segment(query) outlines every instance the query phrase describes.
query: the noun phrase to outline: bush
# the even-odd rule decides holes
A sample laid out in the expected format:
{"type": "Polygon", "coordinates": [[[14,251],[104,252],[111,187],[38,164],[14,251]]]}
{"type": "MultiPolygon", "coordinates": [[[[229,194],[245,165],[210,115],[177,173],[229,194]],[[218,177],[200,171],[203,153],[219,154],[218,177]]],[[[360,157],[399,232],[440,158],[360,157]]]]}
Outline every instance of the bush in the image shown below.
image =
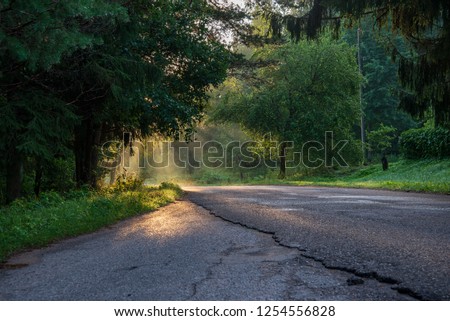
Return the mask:
{"type": "Polygon", "coordinates": [[[432,128],[425,127],[423,128],[407,130],[401,134],[400,141],[401,150],[405,157],[410,159],[433,158],[439,158],[450,157],[450,131],[442,127],[432,128]]]}
{"type": "Polygon", "coordinates": [[[160,190],[164,190],[164,189],[168,190],[172,190],[180,194],[182,194],[182,190],[180,186],[174,183],[168,182],[162,182],[159,187],[160,190]]]}
{"type": "Polygon", "coordinates": [[[131,176],[128,177],[124,174],[119,177],[118,178],[114,184],[106,189],[107,190],[113,192],[135,191],[139,190],[143,185],[143,180],[137,177],[131,176]]]}
{"type": "Polygon", "coordinates": [[[373,131],[367,132],[367,136],[368,146],[369,151],[373,152],[379,155],[383,155],[390,151],[392,147],[392,143],[396,137],[395,131],[396,133],[396,128],[382,124],[381,124],[378,129],[373,131]]]}
{"type": "Polygon", "coordinates": [[[196,176],[196,180],[201,184],[217,184],[226,183],[230,181],[230,176],[225,172],[220,171],[216,170],[201,170],[196,176]]]}

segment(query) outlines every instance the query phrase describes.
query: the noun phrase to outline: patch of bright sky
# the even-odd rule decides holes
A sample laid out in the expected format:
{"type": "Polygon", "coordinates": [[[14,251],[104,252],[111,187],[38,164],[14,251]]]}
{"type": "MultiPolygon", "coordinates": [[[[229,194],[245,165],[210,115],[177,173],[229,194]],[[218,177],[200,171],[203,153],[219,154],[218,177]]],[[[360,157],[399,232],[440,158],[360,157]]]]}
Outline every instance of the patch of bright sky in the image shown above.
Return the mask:
{"type": "Polygon", "coordinates": [[[231,0],[232,2],[238,5],[243,8],[244,6],[244,2],[246,1],[242,0],[231,0]]]}
{"type": "MultiPolygon", "coordinates": [[[[245,9],[245,5],[247,1],[248,2],[247,0],[218,0],[217,3],[221,3],[226,6],[233,4],[238,6],[243,9],[245,9]]],[[[234,41],[234,35],[232,31],[226,31],[224,32],[225,36],[222,39],[224,43],[225,43],[228,45],[232,44],[234,41]]]]}

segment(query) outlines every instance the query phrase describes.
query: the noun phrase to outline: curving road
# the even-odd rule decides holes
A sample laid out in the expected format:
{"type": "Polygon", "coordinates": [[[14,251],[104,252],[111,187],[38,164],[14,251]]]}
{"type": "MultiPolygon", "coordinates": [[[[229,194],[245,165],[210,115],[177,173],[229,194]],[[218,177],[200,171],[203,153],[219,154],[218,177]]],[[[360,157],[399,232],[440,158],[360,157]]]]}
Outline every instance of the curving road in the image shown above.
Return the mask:
{"type": "Polygon", "coordinates": [[[450,300],[450,196],[343,189],[271,186],[249,187],[187,187],[187,198],[154,212],[130,219],[95,233],[63,241],[46,248],[23,253],[0,265],[0,300],[280,300],[404,300],[425,299],[450,300]]]}
{"type": "Polygon", "coordinates": [[[360,277],[376,279],[383,282],[392,284],[392,288],[418,299],[433,300],[450,300],[450,196],[368,190],[333,188],[274,186],[249,186],[245,187],[189,187],[189,199],[228,221],[237,222],[251,228],[272,233],[280,244],[301,250],[304,256],[320,262],[326,267],[338,270],[348,271],[360,277]]]}

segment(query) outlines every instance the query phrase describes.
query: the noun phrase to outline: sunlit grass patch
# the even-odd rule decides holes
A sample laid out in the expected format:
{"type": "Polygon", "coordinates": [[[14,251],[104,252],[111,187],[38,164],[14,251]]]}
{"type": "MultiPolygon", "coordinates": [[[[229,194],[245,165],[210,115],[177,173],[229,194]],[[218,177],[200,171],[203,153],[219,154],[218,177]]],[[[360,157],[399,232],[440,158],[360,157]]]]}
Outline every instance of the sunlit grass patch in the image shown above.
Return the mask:
{"type": "Polygon", "coordinates": [[[76,192],[71,196],[64,198],[56,193],[44,193],[39,200],[17,200],[9,206],[0,208],[0,262],[15,252],[29,248],[41,247],[57,240],[95,231],[102,227],[109,225],[128,217],[154,210],[173,201],[183,193],[177,185],[164,183],[157,187],[144,187],[131,191],[76,192]]]}
{"type": "Polygon", "coordinates": [[[201,185],[283,185],[343,187],[348,188],[359,188],[382,189],[450,194],[450,159],[429,159],[420,161],[414,160],[402,160],[391,163],[387,171],[383,171],[381,164],[374,164],[357,168],[344,168],[335,170],[323,171],[319,173],[314,171],[300,171],[291,173],[287,179],[281,180],[277,178],[277,170],[264,174],[250,171],[246,172],[243,179],[240,179],[238,174],[221,170],[200,172],[191,183],[201,185]]]}
{"type": "Polygon", "coordinates": [[[445,160],[401,161],[390,164],[390,169],[384,172],[379,164],[368,166],[344,175],[337,173],[335,177],[331,176],[323,177],[307,177],[289,182],[296,185],[336,186],[341,187],[364,188],[385,189],[407,191],[442,193],[450,194],[450,160],[444,159],[445,160]]]}

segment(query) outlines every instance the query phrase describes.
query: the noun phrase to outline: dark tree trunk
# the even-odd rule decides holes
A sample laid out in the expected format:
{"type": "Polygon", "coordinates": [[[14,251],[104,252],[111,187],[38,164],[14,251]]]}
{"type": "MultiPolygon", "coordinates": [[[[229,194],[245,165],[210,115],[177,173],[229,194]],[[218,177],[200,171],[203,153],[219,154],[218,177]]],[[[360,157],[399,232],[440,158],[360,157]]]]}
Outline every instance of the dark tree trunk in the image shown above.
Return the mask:
{"type": "Polygon", "coordinates": [[[244,176],[243,169],[241,165],[241,158],[238,154],[236,157],[236,165],[239,171],[240,179],[242,181],[244,180],[244,176]]]}
{"type": "Polygon", "coordinates": [[[75,139],[74,150],[76,166],[76,178],[77,186],[80,187],[84,185],[89,185],[95,188],[97,187],[97,177],[96,173],[98,162],[98,158],[97,147],[99,143],[101,135],[101,126],[94,126],[91,120],[88,119],[83,121],[75,130],[75,139]]]}
{"type": "Polygon", "coordinates": [[[187,167],[188,173],[189,175],[193,175],[194,171],[194,165],[193,165],[195,161],[194,150],[190,145],[188,142],[188,153],[187,158],[188,156],[187,163],[187,167]]]}
{"type": "Polygon", "coordinates": [[[284,141],[280,146],[279,156],[280,162],[280,168],[279,179],[285,179],[286,177],[286,151],[287,145],[284,141]]]}
{"type": "Polygon", "coordinates": [[[6,198],[7,204],[22,196],[23,171],[23,155],[12,146],[10,154],[7,160],[6,169],[6,198]]]}
{"type": "Polygon", "coordinates": [[[94,188],[98,188],[99,180],[99,154],[98,147],[99,147],[101,143],[102,131],[102,125],[98,126],[94,129],[93,138],[93,143],[91,148],[90,167],[91,171],[90,180],[90,185],[94,188]]]}
{"type": "Polygon", "coordinates": [[[41,159],[37,159],[36,162],[35,174],[34,189],[35,196],[38,197],[40,193],[42,181],[43,172],[43,168],[41,159]]]}
{"type": "Polygon", "coordinates": [[[385,155],[383,155],[382,159],[381,159],[383,171],[389,170],[388,169],[388,161],[385,155]]]}
{"type": "Polygon", "coordinates": [[[75,150],[74,152],[75,156],[76,168],[76,178],[77,186],[80,187],[87,184],[90,180],[90,173],[89,164],[85,161],[90,158],[90,151],[92,147],[91,143],[89,141],[89,137],[91,134],[89,128],[85,122],[81,125],[76,128],[75,135],[75,142],[74,146],[75,150]]]}

